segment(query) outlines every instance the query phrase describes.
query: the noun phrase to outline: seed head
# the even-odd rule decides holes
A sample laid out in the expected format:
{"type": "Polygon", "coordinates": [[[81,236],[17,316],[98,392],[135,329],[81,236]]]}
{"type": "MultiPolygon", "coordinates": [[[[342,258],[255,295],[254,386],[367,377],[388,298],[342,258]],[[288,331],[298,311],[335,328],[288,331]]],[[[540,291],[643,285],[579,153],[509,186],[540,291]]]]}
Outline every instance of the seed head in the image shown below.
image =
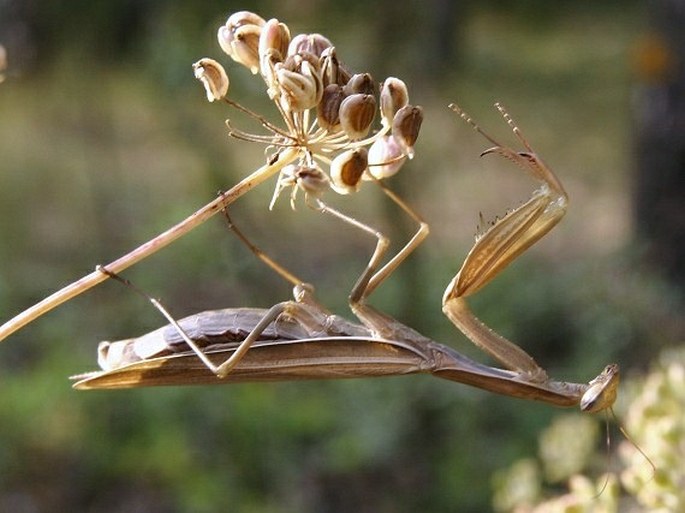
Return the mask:
{"type": "Polygon", "coordinates": [[[331,46],[323,51],[320,58],[320,66],[322,79],[324,86],[328,86],[330,84],[336,84],[342,86],[348,83],[350,77],[349,73],[338,59],[335,48],[331,46]]]}
{"type": "Polygon", "coordinates": [[[345,86],[345,95],[360,94],[375,95],[375,87],[372,76],[368,73],[359,73],[353,75],[348,81],[345,86]]]}
{"type": "Polygon", "coordinates": [[[316,107],[320,101],[323,93],[322,83],[318,72],[310,62],[298,55],[292,57],[282,65],[276,65],[276,79],[280,88],[282,105],[284,110],[296,113],[301,112],[316,107]]]}
{"type": "Polygon", "coordinates": [[[283,190],[291,186],[291,205],[298,189],[304,191],[305,199],[316,198],[330,188],[341,194],[349,194],[359,189],[362,180],[378,180],[395,174],[405,161],[414,155],[414,145],[420,129],[422,114],[420,107],[410,106],[406,84],[392,76],[384,81],[379,94],[375,82],[369,73],[350,73],[341,60],[337,50],[328,38],[317,33],[292,35],[287,25],[275,19],[266,20],[250,11],[240,11],[230,16],[218,32],[219,45],[233,60],[245,66],[264,80],[268,97],[273,101],[283,123],[277,124],[225,97],[229,79],[219,64],[207,58],[195,64],[195,74],[204,84],[209,101],[223,99],[229,105],[253,117],[267,130],[268,134],[251,134],[237,129],[228,121],[229,134],[235,138],[264,144],[277,152],[269,158],[277,158],[282,148],[296,149],[294,162],[282,169],[271,206],[283,190]],[[381,123],[373,128],[377,108],[381,115],[381,123]]]}

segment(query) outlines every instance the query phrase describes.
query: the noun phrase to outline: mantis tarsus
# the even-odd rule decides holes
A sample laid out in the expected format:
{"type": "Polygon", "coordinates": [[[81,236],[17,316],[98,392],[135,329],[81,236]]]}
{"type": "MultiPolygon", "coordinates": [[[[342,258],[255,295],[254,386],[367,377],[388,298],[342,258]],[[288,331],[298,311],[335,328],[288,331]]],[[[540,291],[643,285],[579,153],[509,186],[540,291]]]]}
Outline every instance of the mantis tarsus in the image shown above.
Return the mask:
{"type": "MultiPolygon", "coordinates": [[[[305,288],[296,289],[296,301],[283,302],[268,310],[222,310],[189,317],[173,327],[164,328],[138,338],[101,345],[100,353],[104,371],[85,376],[75,386],[79,388],[99,388],[195,382],[225,382],[271,379],[297,379],[388,375],[425,372],[512,396],[541,400],[563,406],[579,404],[583,411],[597,411],[611,407],[615,399],[619,376],[617,365],[612,364],[587,385],[552,381],[544,370],[524,350],[492,331],[474,316],[464,299],[479,290],[520,254],[543,236],[563,217],[567,201],[565,191],[553,173],[537,156],[505,110],[497,103],[498,108],[527,151],[517,152],[498,143],[456,106],[451,107],[495,146],[482,154],[497,153],[525,168],[542,184],[527,202],[496,222],[478,238],[459,272],[449,285],[443,298],[443,312],[471,340],[510,370],[503,370],[476,363],[455,351],[433,341],[362,302],[355,304],[355,312],[366,326],[360,326],[331,315],[314,301],[305,288]],[[203,349],[196,347],[194,352],[203,354],[210,362],[198,362],[193,352],[170,355],[183,337],[188,344],[213,342],[203,349]],[[278,324],[298,329],[288,334],[279,332],[278,324]],[[194,326],[194,333],[188,335],[183,325],[194,326]],[[234,345],[219,347],[213,344],[227,341],[234,345]]],[[[238,236],[263,260],[283,276],[286,272],[257,249],[236,229],[238,236]]]]}

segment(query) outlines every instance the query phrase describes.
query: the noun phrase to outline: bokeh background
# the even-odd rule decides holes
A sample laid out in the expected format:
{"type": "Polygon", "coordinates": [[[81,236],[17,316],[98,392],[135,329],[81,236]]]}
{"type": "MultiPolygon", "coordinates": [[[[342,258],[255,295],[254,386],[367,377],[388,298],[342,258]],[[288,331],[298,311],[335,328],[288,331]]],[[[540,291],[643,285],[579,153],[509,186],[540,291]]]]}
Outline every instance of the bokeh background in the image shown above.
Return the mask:
{"type": "MultiPolygon", "coordinates": [[[[424,105],[426,115],[415,159],[389,182],[432,225],[431,237],[373,296],[370,302],[429,336],[487,362],[440,314],[440,296],[473,242],[481,214],[486,221],[523,201],[537,185],[504,160],[477,157],[488,144],[445,106],[456,101],[502,142],[516,142],[492,104],[501,100],[566,187],[572,202],[563,224],[472,301],[478,316],[525,348],[558,379],[591,380],[607,362],[620,361],[626,378],[639,379],[663,350],[683,343],[685,140],[683,2],[674,0],[587,2],[414,0],[410,2],[303,0],[237,2],[0,0],[0,44],[6,48],[8,64],[0,90],[0,316],[4,321],[65,284],[118,257],[196,210],[263,162],[263,148],[228,139],[223,120],[234,112],[207,102],[190,66],[203,55],[221,60],[230,72],[232,97],[267,116],[273,113],[259,79],[221,53],[214,34],[230,13],[247,8],[288,23],[292,33],[323,32],[352,70],[371,72],[378,81],[392,74],[408,82],[412,103],[424,105]]],[[[0,345],[0,511],[167,512],[376,512],[508,510],[500,489],[504,468],[537,458],[540,434],[566,412],[420,376],[388,379],[91,392],[72,391],[67,376],[95,368],[96,342],[139,335],[163,324],[158,312],[121,285],[106,283],[29,325],[0,345]]],[[[125,274],[165,303],[178,318],[205,309],[233,306],[268,306],[289,297],[290,287],[257,261],[217,218],[125,274]]],[[[372,251],[374,242],[301,205],[294,213],[284,198],[268,212],[273,180],[233,204],[231,217],[263,249],[317,287],[319,298],[338,313],[347,314],[346,295],[372,251]]],[[[389,233],[398,247],[415,228],[371,186],[352,197],[329,197],[331,203],[389,233]]],[[[592,477],[621,464],[616,456],[607,464],[603,439],[595,435],[582,470],[592,477]]],[[[540,477],[541,494],[563,492],[563,477],[540,477]]],[[[588,428],[599,433],[602,416],[588,428]]]]}

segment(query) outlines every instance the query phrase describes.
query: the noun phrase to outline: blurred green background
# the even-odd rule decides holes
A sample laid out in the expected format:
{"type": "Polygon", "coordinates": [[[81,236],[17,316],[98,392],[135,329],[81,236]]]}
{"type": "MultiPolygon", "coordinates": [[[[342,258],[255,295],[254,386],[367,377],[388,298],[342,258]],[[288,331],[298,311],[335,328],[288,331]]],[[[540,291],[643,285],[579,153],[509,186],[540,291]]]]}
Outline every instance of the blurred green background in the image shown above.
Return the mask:
{"type": "MultiPolygon", "coordinates": [[[[487,362],[440,314],[440,296],[471,246],[481,212],[487,221],[526,199],[536,184],[504,160],[477,157],[488,144],[445,106],[456,101],[501,142],[516,143],[492,104],[500,100],[568,189],[572,205],[562,225],[471,302],[486,323],[522,345],[557,378],[587,382],[608,362],[619,361],[627,375],[639,375],[662,348],[683,341],[682,264],[672,226],[684,221],[676,187],[666,186],[664,196],[671,194],[665,217],[642,222],[657,207],[641,194],[659,179],[659,169],[682,168],[682,147],[675,156],[644,140],[645,118],[668,125],[650,96],[671,84],[675,59],[654,35],[654,2],[435,1],[425,2],[298,0],[249,2],[71,1],[0,1],[0,43],[7,49],[9,66],[0,89],[0,315],[2,322],[67,283],[120,256],[202,206],[263,162],[263,148],[228,139],[223,120],[234,112],[207,102],[190,64],[205,55],[224,62],[231,78],[231,97],[264,114],[272,113],[262,82],[221,53],[214,35],[229,13],[246,8],[287,23],[292,33],[322,32],[334,42],[342,59],[354,70],[371,72],[378,82],[391,74],[407,81],[412,103],[424,105],[426,115],[415,159],[389,182],[432,226],[430,239],[372,296],[372,303],[427,335],[487,362]],[[639,171],[646,159],[655,165],[646,176],[639,171]]],[[[559,411],[425,377],[78,393],[69,389],[68,375],[94,369],[96,342],[138,335],[162,325],[160,314],[120,284],[106,283],[39,319],[0,345],[0,511],[167,512],[322,512],[490,511],[493,472],[537,451],[537,437],[559,411]]],[[[217,218],[125,274],[168,306],[178,318],[205,309],[233,306],[269,306],[290,296],[289,287],[244,249],[217,218]]],[[[294,213],[284,198],[268,212],[273,180],[233,204],[232,217],[265,251],[317,287],[319,298],[338,313],[347,315],[346,295],[371,253],[374,242],[302,206],[294,213]]],[[[389,233],[398,247],[415,229],[371,186],[352,197],[328,197],[331,203],[389,233]]],[[[590,472],[601,473],[605,464],[601,443],[590,472]]]]}

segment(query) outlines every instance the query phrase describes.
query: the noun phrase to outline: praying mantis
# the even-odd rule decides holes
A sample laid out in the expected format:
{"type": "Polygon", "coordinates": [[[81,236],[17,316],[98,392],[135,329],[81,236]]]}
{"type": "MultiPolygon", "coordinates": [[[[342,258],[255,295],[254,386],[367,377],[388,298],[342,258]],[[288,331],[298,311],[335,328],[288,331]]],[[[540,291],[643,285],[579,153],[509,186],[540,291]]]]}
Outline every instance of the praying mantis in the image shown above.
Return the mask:
{"type": "Polygon", "coordinates": [[[368,328],[330,314],[312,300],[299,295],[298,300],[279,303],[270,309],[240,308],[209,311],[196,314],[137,338],[99,344],[99,361],[104,370],[73,376],[74,388],[82,390],[128,388],[152,386],[202,384],[223,384],[247,382],[392,376],[425,373],[504,395],[566,407],[579,405],[582,411],[595,412],[610,407],[615,400],[619,373],[617,364],[610,364],[588,384],[562,382],[549,379],[537,382],[529,380],[519,373],[478,363],[449,347],[434,341],[369,306],[369,311],[395,335],[388,339],[376,338],[368,328]],[[191,337],[196,345],[203,345],[203,355],[216,366],[240,355],[228,374],[221,376],[209,371],[205,362],[185,345],[184,337],[191,337]]]}
{"type": "MultiPolygon", "coordinates": [[[[615,400],[619,381],[619,367],[612,363],[588,384],[567,383],[551,380],[544,369],[520,347],[494,332],[473,315],[465,300],[486,285],[512,261],[553,228],[566,212],[567,196],[559,180],[537,155],[504,108],[496,103],[498,109],[526,151],[518,152],[497,142],[456,105],[450,107],[494,146],[481,154],[496,153],[519,165],[542,184],[525,203],[491,225],[476,241],[457,274],[449,284],[443,297],[443,312],[470,340],[498,361],[505,369],[486,366],[426,337],[361,301],[352,305],[363,326],[331,314],[316,302],[306,286],[299,284],[295,287],[295,300],[280,303],[268,310],[232,309],[204,312],[176,322],[158,305],[173,324],[138,338],[102,344],[99,349],[102,371],[76,376],[75,388],[86,389],[293,379],[312,379],[410,374],[422,372],[514,397],[544,401],[559,406],[579,405],[582,411],[592,412],[610,408],[615,400]]],[[[264,261],[287,279],[288,273],[254,246],[233,226],[238,236],[264,261]]]]}

